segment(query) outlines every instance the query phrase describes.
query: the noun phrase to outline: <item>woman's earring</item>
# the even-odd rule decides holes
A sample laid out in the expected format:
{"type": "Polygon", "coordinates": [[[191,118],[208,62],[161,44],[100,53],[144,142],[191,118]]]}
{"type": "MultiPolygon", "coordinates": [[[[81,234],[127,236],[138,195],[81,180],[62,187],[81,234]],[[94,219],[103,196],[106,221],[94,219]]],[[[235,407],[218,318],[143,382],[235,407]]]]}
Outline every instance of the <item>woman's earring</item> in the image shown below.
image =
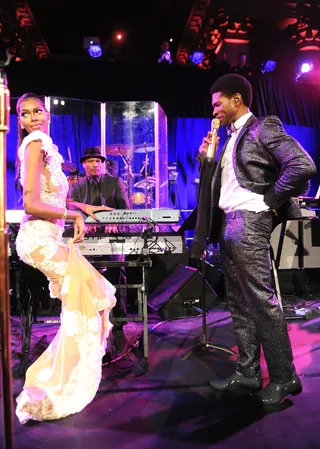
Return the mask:
{"type": "Polygon", "coordinates": [[[22,130],[25,129],[23,125],[21,125],[21,128],[22,130]]]}

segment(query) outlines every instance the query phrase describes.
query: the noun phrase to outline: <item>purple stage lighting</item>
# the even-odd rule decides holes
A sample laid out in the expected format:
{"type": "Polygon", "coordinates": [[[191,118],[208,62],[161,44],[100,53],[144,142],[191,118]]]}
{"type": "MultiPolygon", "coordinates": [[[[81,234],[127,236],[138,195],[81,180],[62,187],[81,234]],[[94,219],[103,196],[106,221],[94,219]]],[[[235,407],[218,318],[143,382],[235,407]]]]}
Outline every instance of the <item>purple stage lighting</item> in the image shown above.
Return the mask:
{"type": "Polygon", "coordinates": [[[310,72],[313,68],[313,64],[305,62],[301,66],[301,70],[300,68],[301,73],[306,73],[310,72]]]}
{"type": "Polygon", "coordinates": [[[298,72],[296,75],[296,82],[300,77],[301,75],[310,72],[313,68],[313,64],[308,62],[303,62],[305,63],[302,63],[298,72]]]}
{"type": "Polygon", "coordinates": [[[275,70],[277,62],[272,60],[268,60],[265,62],[261,63],[261,72],[262,74],[271,72],[275,70]]]}
{"type": "Polygon", "coordinates": [[[101,45],[97,44],[91,44],[89,47],[88,51],[90,56],[93,58],[98,58],[102,57],[102,49],[101,45]]]}
{"type": "Polygon", "coordinates": [[[199,51],[197,51],[195,52],[189,56],[191,61],[194,65],[198,65],[201,64],[204,58],[204,53],[199,51]]]}

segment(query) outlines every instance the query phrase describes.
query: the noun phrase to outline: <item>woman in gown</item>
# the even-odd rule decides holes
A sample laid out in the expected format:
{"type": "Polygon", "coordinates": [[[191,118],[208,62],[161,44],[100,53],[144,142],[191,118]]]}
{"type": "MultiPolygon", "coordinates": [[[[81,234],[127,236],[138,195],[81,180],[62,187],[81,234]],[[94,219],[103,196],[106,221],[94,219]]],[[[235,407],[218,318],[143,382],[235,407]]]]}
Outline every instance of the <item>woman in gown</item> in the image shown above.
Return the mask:
{"type": "Polygon", "coordinates": [[[16,242],[17,252],[22,261],[43,272],[49,281],[50,296],[61,299],[61,326],[52,342],[44,352],[27,370],[24,387],[17,399],[16,413],[21,423],[25,423],[30,419],[39,421],[62,418],[80,411],[94,398],[100,384],[102,367],[101,358],[105,354],[106,338],[112,326],[109,320],[109,314],[115,303],[115,289],[80,253],[74,244],[82,241],[85,234],[85,226],[82,214],[77,209],[95,218],[94,211],[111,209],[105,206],[98,207],[68,201],[66,209],[66,199],[68,191],[68,182],[61,168],[63,159],[48,134],[49,114],[40,97],[34,94],[24,94],[17,103],[19,135],[19,145],[17,162],[23,194],[25,212],[20,227],[16,242]],[[62,240],[65,219],[74,220],[74,236],[66,246],[62,240]]]}

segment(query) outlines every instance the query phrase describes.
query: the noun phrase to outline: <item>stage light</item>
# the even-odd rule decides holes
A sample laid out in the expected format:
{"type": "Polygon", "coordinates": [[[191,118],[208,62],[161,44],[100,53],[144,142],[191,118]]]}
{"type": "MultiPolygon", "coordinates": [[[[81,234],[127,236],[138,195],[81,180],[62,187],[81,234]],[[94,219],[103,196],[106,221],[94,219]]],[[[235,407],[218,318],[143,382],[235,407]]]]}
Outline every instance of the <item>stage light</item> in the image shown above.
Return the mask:
{"type": "Polygon", "coordinates": [[[191,53],[189,57],[191,61],[194,65],[198,65],[201,64],[204,58],[204,52],[197,51],[192,54],[191,53]]]}
{"type": "Polygon", "coordinates": [[[301,70],[300,68],[301,73],[306,73],[310,72],[313,68],[313,64],[311,64],[306,62],[301,65],[301,70]]]}
{"type": "Polygon", "coordinates": [[[116,39],[119,41],[122,40],[123,36],[123,35],[119,33],[119,34],[116,35],[116,39]]]}
{"type": "Polygon", "coordinates": [[[102,48],[100,43],[100,39],[101,38],[97,37],[88,36],[83,38],[83,49],[87,52],[88,52],[91,58],[98,58],[102,57],[102,48]]]}
{"type": "Polygon", "coordinates": [[[97,44],[91,44],[89,47],[88,51],[90,56],[93,58],[98,58],[102,57],[102,49],[101,45],[97,44]]]}
{"type": "Polygon", "coordinates": [[[51,102],[56,106],[58,106],[60,104],[62,106],[64,106],[66,104],[65,100],[60,100],[56,98],[51,102]]]}
{"type": "Polygon", "coordinates": [[[305,74],[313,70],[313,64],[309,62],[305,62],[301,64],[300,69],[296,75],[296,82],[299,79],[302,74],[305,74]]]}
{"type": "Polygon", "coordinates": [[[275,70],[276,66],[276,61],[270,60],[265,61],[267,62],[261,63],[260,68],[261,68],[261,72],[262,74],[271,72],[275,70]]]}

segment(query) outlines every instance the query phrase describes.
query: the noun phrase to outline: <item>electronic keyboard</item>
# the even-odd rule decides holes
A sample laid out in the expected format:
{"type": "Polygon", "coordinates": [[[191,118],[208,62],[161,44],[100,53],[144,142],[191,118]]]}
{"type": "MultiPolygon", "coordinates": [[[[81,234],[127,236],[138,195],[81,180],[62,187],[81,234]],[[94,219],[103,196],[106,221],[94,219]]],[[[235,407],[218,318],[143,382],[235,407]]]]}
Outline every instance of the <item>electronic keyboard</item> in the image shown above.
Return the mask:
{"type": "MultiPolygon", "coordinates": [[[[157,209],[114,209],[110,211],[101,211],[95,212],[95,215],[99,221],[98,222],[89,216],[85,217],[85,223],[92,224],[151,224],[149,223],[158,224],[171,224],[178,223],[180,219],[180,210],[176,209],[163,209],[159,208],[157,209]]],[[[10,224],[20,224],[24,213],[24,210],[6,210],[6,222],[10,224]]],[[[68,222],[72,222],[69,219],[68,222]]]]}

